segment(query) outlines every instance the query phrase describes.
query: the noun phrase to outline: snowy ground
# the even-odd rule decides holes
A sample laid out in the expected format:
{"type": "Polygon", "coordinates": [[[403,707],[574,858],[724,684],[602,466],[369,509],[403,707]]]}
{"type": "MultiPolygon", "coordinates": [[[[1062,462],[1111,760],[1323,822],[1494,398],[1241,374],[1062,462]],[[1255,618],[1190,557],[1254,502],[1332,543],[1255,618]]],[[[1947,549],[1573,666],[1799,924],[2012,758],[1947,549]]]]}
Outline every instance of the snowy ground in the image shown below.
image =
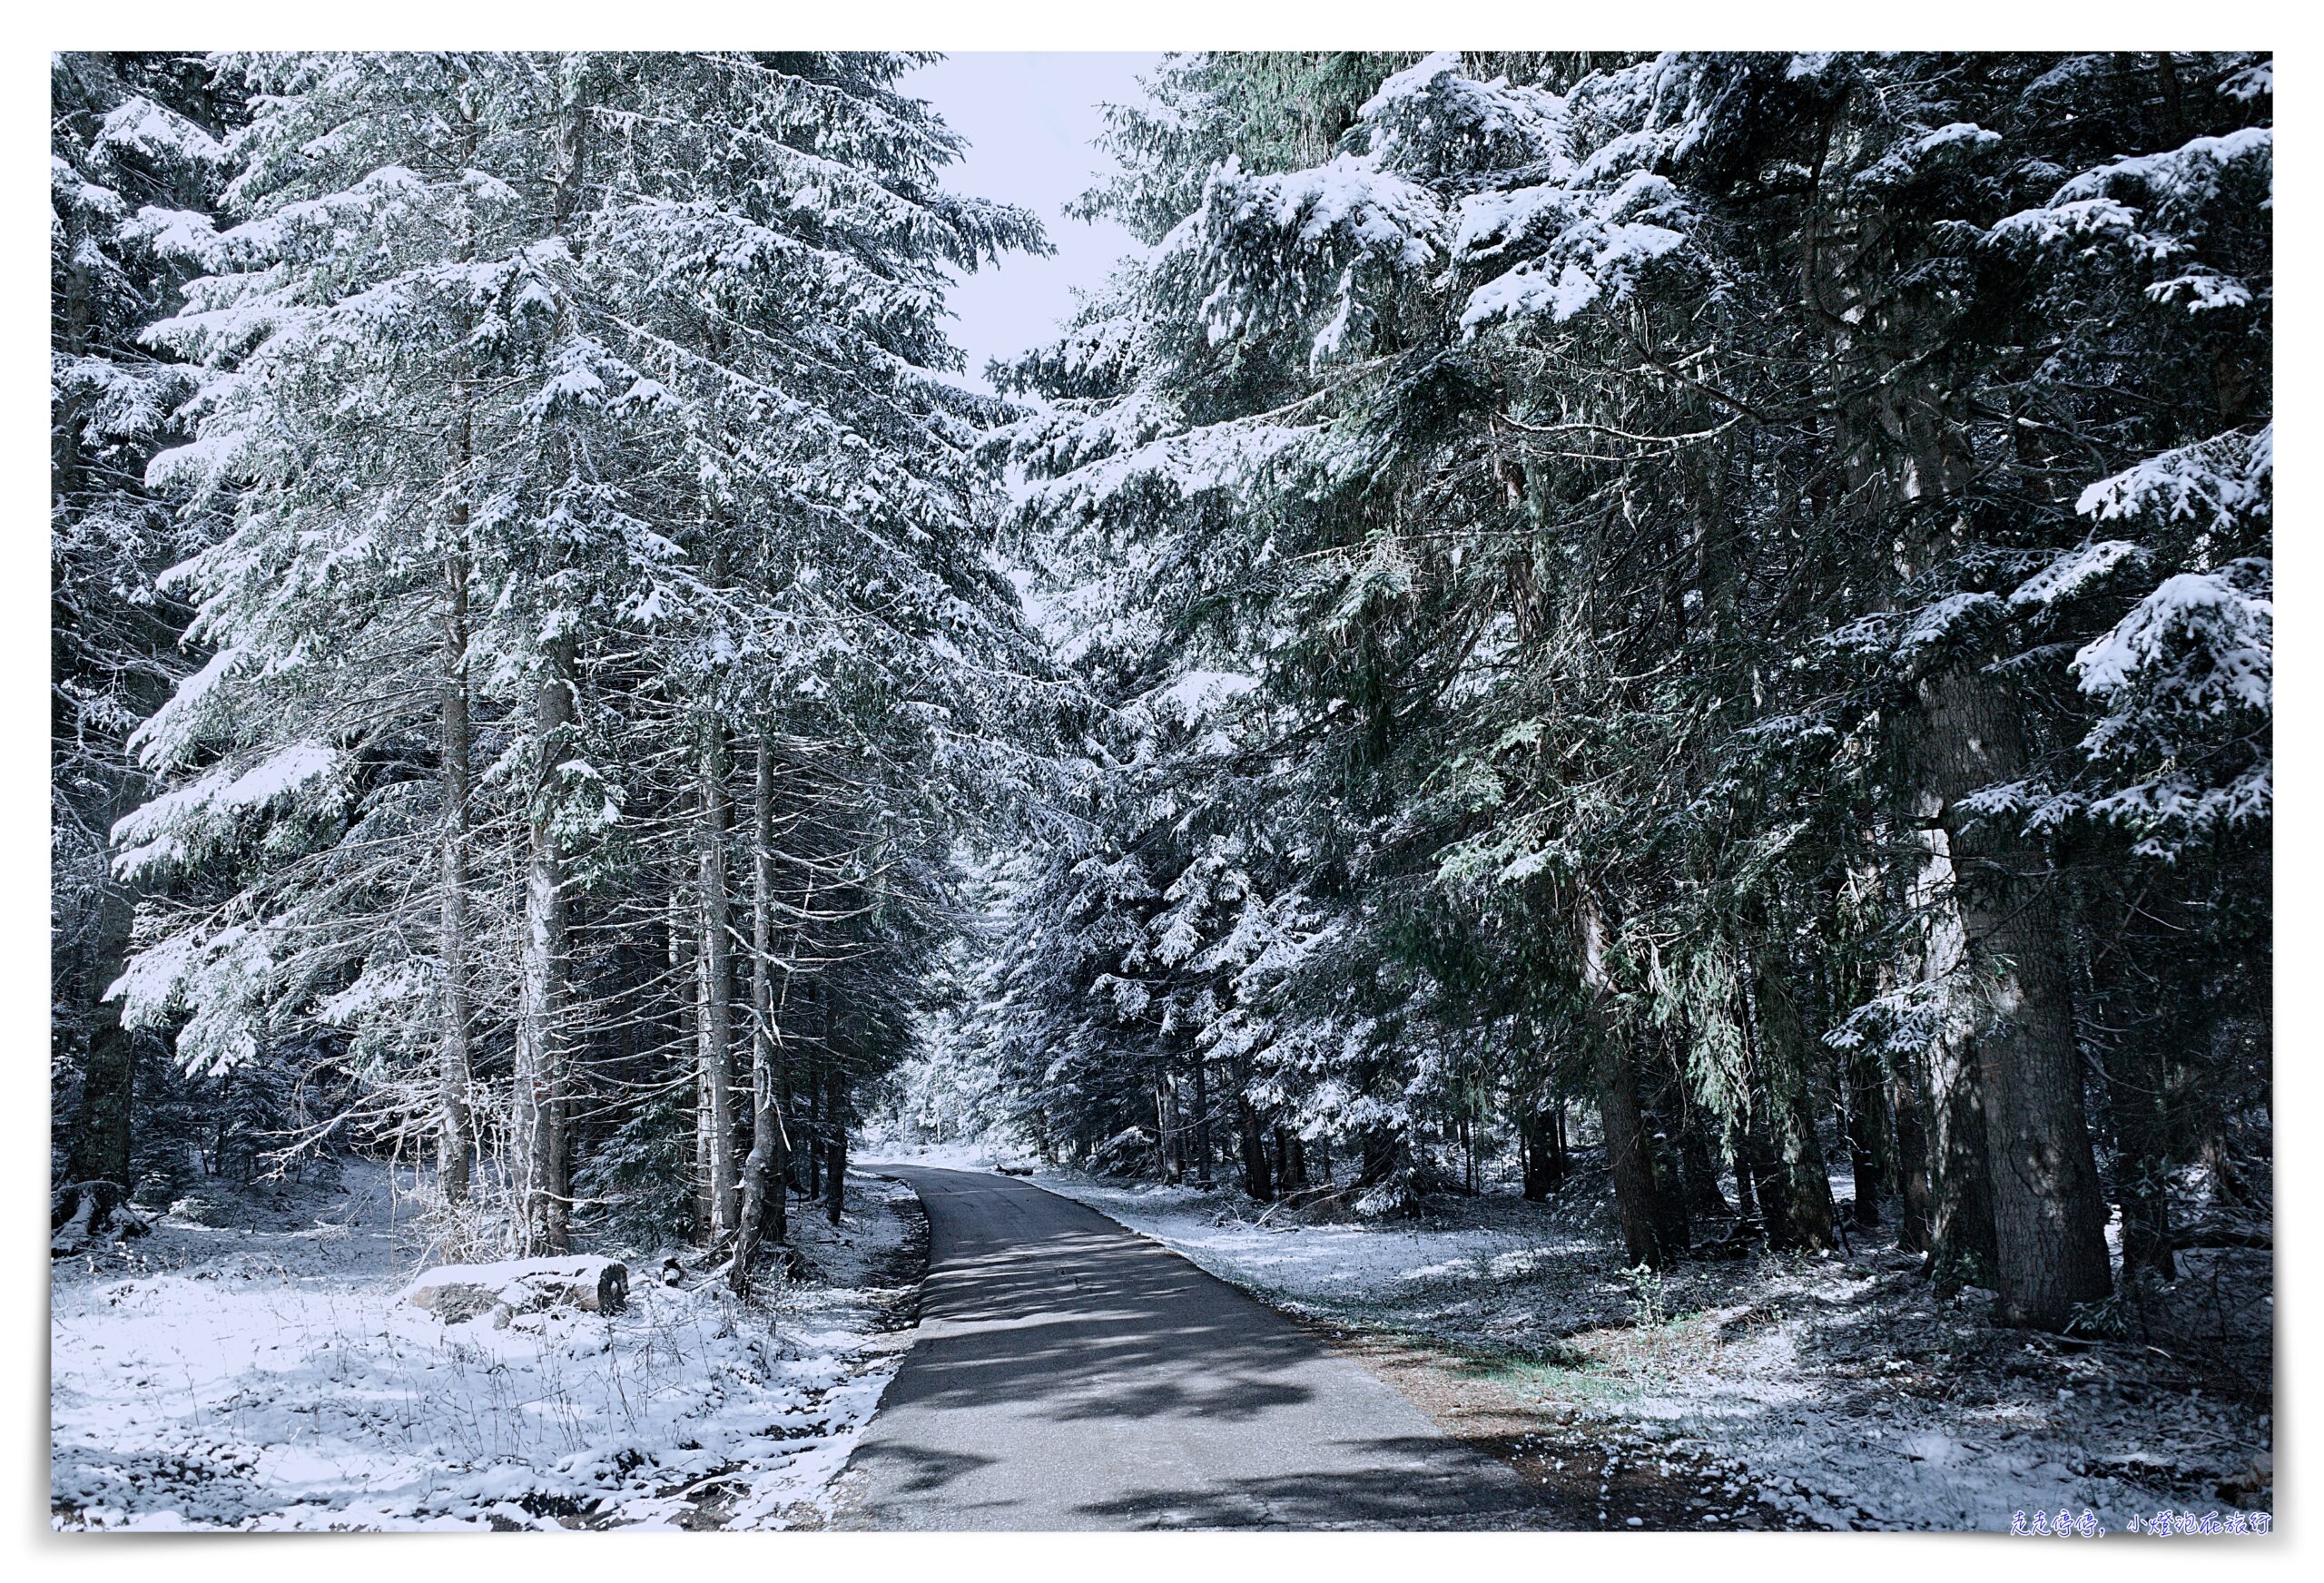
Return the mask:
{"type": "Polygon", "coordinates": [[[855,1157],[872,1167],[883,1164],[902,1164],[931,1167],[973,1170],[995,1170],[1005,1166],[1030,1174],[1037,1168],[1037,1157],[1028,1150],[1000,1141],[973,1139],[937,1144],[907,1143],[893,1136],[868,1137],[856,1146],[855,1157]]]}
{"type": "Polygon", "coordinates": [[[855,1209],[837,1234],[818,1215],[797,1216],[793,1237],[812,1268],[764,1306],[744,1307],[689,1264],[675,1287],[659,1283],[660,1258],[633,1261],[630,1306],[611,1317],[568,1310],[447,1324],[397,1297],[419,1261],[399,1229],[387,1172],[358,1164],[344,1175],[345,1193],[222,1193],[178,1207],[147,1237],[54,1264],[50,1352],[53,1522],[59,1528],[441,1529],[575,1527],[781,1527],[810,1522],[898,1364],[905,1338],[892,1332],[917,1281],[919,1214],[907,1188],[882,1179],[851,1180],[855,1209]]]}
{"type": "Polygon", "coordinates": [[[1365,1224],[1287,1224],[1225,1192],[1114,1185],[1044,1172],[1041,1185],[1087,1203],[1282,1306],[1334,1323],[1423,1340],[1482,1367],[1478,1384],[1524,1397],[1563,1431],[1543,1440],[1602,1446],[1610,1462],[1646,1460],[1694,1483],[1690,1521],[1952,1530],[2008,1529],[2015,1511],[2093,1509],[2111,1529],[2159,1510],[2268,1510],[2272,1499],[2269,1311],[2201,1313],[2207,1291],[2270,1291],[2266,1253],[2187,1254],[2175,1313],[2153,1313],[2136,1340],[2071,1342],[1999,1329],[1985,1320],[1992,1295],[1973,1291],[1941,1305],[1887,1234],[1856,1236],[1853,1250],[1824,1258],[1688,1262],[1661,1282],[1621,1275],[1598,1204],[1531,1205],[1511,1195],[1436,1201],[1421,1218],[1365,1224]],[[2250,1261],[2233,1283],[2209,1280],[2216,1263],[2250,1261]]]}

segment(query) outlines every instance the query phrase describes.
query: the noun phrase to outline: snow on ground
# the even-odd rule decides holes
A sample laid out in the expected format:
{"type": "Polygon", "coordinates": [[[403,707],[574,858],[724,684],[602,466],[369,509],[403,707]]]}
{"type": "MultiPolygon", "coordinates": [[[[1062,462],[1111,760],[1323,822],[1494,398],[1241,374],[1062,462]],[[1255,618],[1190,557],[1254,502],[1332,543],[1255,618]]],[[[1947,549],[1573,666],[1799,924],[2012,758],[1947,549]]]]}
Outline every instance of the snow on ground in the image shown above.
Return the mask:
{"type": "Polygon", "coordinates": [[[1017,1145],[992,1139],[967,1139],[943,1143],[909,1142],[895,1136],[866,1139],[856,1147],[856,1157],[870,1169],[887,1164],[921,1165],[937,1168],[990,1171],[1006,1166],[1029,1171],[1036,1165],[1036,1156],[1017,1145]]]}
{"type": "Polygon", "coordinates": [[[836,1234],[816,1214],[795,1217],[793,1237],[812,1272],[754,1307],[690,1265],[664,1286],[659,1256],[632,1262],[629,1306],[615,1316],[563,1309],[447,1324],[399,1297],[419,1263],[385,1168],[357,1163],[344,1174],[344,1193],[218,1193],[177,1205],[148,1237],[54,1263],[50,1351],[53,1521],[57,1528],[441,1529],[578,1527],[782,1527],[810,1521],[900,1362],[901,1339],[885,1332],[917,1278],[912,1195],[889,1180],[852,1179],[853,1212],[836,1234]]]}
{"type": "Polygon", "coordinates": [[[2015,1511],[2093,1509],[2112,1529],[2161,1510],[2266,1510],[2272,1497],[2269,1305],[2198,1313],[2218,1291],[2270,1292],[2265,1252],[2187,1253],[2174,1297],[2123,1317],[2122,1340],[2071,1341],[2001,1329],[1987,1322],[1993,1294],[1971,1290],[1942,1303],[1888,1234],[1854,1234],[1850,1249],[1827,1257],[1691,1260],[1660,1279],[1622,1273],[1601,1204],[1587,1200],[1533,1205],[1510,1195],[1433,1200],[1417,1218],[1351,1224],[1299,1224],[1226,1192],[1108,1183],[1044,1172],[1040,1185],[1089,1204],[1280,1306],[1347,1326],[1416,1337],[1488,1366],[1492,1377],[1630,1456],[1679,1458],[1708,1480],[1706,1523],[1721,1518],[1721,1501],[1756,1501],[1817,1527],[2007,1529],[2015,1511]],[[2230,1260],[2250,1263],[2215,1283],[2213,1267],[2230,1260]]]}

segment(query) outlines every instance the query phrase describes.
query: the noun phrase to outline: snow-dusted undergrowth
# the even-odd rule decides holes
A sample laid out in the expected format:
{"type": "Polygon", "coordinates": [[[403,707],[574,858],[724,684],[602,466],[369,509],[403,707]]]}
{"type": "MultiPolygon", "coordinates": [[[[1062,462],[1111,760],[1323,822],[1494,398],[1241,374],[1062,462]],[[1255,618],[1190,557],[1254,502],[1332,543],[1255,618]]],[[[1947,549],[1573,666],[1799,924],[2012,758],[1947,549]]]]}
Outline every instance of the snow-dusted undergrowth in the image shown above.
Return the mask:
{"type": "Polygon", "coordinates": [[[51,1332],[52,1520],[67,1528],[387,1529],[575,1526],[784,1526],[811,1516],[893,1373],[901,1350],[881,1322],[910,1290],[891,1287],[909,1229],[900,1184],[856,1180],[854,1211],[839,1232],[803,1215],[793,1234],[818,1277],[788,1283],[771,1306],[746,1307],[691,1269],[675,1288],[657,1283],[658,1259],[635,1263],[629,1307],[611,1317],[568,1310],[447,1324],[398,1297],[415,1260],[399,1244],[387,1173],[359,1165],[348,1173],[345,1196],[232,1200],[221,1225],[172,1214],[148,1237],[103,1257],[60,1259],[53,1269],[51,1332]]]}
{"type": "MultiPolygon", "coordinates": [[[[1233,1195],[1043,1174],[1041,1182],[1171,1247],[1211,1273],[1316,1318],[1414,1335],[1494,1362],[1498,1378],[1629,1457],[1679,1454],[1711,1475],[1709,1522],[1720,1499],[1756,1499],[1824,1527],[2006,1529],[2015,1510],[2093,1508],[2112,1528],[2159,1509],[2265,1509],[2271,1498],[2271,1422],[2264,1372],[2268,1313],[2155,1315],[2187,1330],[2147,1342],[2063,1341],[1997,1328],[1987,1320],[1993,1294],[1971,1290],[1940,1303],[1888,1234],[1856,1234],[1853,1252],[1824,1258],[1689,1262],[1662,1279],[1624,1277],[1595,1203],[1533,1205],[1505,1196],[1435,1203],[1433,1215],[1359,1224],[1262,1223],[1257,1207],[1233,1195]],[[2258,1342],[2258,1362],[2186,1337],[2211,1322],[2258,1342]]],[[[2228,1290],[2268,1291],[2264,1253],[2183,1254],[2182,1295],[2212,1289],[2202,1270],[2220,1258],[2259,1263],[2222,1283],[2228,1290]]]]}

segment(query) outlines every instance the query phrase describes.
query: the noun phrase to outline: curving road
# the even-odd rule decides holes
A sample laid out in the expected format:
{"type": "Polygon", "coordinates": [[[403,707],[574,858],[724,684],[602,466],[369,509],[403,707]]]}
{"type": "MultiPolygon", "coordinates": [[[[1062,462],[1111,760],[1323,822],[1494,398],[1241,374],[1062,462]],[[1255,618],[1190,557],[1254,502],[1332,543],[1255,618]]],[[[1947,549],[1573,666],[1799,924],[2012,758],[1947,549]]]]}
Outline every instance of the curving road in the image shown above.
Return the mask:
{"type": "Polygon", "coordinates": [[[932,1242],[919,1335],[852,1458],[843,1526],[892,1530],[1535,1527],[1551,1520],[1533,1490],[1504,1465],[1450,1438],[1396,1391],[1283,1317],[1094,1211],[1021,1181],[985,1174],[896,1165],[877,1167],[911,1184],[927,1208],[932,1242]]]}

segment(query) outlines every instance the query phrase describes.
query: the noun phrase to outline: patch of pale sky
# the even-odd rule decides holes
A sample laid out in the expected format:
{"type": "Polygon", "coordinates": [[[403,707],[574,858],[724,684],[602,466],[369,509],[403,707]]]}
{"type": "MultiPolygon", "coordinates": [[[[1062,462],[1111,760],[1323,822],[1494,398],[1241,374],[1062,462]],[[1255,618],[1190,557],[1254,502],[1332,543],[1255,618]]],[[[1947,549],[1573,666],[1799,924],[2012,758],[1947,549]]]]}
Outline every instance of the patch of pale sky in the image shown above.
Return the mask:
{"type": "Polygon", "coordinates": [[[957,192],[1021,205],[1039,215],[1056,251],[1048,258],[1014,254],[962,280],[951,295],[954,340],[966,351],[971,374],[980,387],[988,361],[1014,355],[1049,338],[1072,308],[1072,290],[1097,287],[1137,243],[1114,221],[1089,222],[1065,217],[1062,206],[1096,182],[1108,162],[1092,143],[1103,129],[1102,105],[1142,98],[1137,80],[1160,59],[1154,53],[967,52],[913,72],[901,84],[903,90],[927,100],[971,143],[968,155],[950,173],[950,185],[957,192]]]}

